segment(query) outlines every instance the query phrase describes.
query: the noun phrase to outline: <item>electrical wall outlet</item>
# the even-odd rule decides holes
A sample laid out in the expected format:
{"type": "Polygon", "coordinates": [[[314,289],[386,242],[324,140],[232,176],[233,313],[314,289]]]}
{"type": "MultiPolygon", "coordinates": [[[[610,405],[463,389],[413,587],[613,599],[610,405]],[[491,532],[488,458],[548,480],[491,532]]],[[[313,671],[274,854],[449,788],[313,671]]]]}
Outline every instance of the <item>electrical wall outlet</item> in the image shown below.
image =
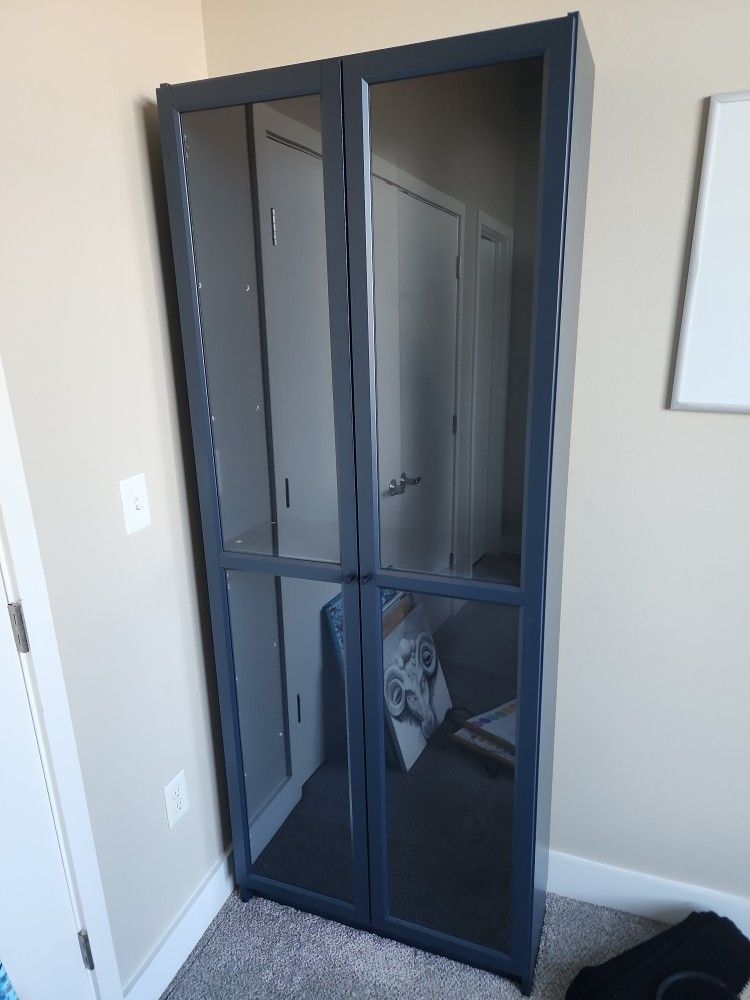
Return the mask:
{"type": "Polygon", "coordinates": [[[189,808],[189,802],[185,772],[183,768],[164,788],[164,796],[168,823],[170,830],[185,814],[189,808]]]}

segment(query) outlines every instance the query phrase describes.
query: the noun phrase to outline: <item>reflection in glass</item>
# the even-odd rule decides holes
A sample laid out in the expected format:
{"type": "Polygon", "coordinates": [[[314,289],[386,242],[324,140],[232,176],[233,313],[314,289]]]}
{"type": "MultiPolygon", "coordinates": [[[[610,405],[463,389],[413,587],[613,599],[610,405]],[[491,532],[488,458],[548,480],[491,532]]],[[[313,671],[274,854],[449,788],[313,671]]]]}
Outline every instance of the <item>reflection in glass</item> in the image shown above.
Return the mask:
{"type": "Polygon", "coordinates": [[[335,457],[319,97],[313,96],[293,100],[192,112],[182,115],[190,208],[223,535],[224,549],[338,561],[337,489],[335,457]]]}
{"type": "Polygon", "coordinates": [[[396,591],[382,591],[383,685],[388,753],[386,764],[389,914],[484,946],[508,951],[510,937],[511,846],[515,756],[518,624],[518,608],[396,591]]]}
{"type": "Polygon", "coordinates": [[[542,64],[533,60],[379,84],[370,87],[372,158],[373,242],[381,560],[382,566],[519,583],[536,229],[542,64]]]}
{"type": "Polygon", "coordinates": [[[351,902],[352,898],[352,862],[341,589],[328,583],[229,571],[227,575],[233,654],[253,873],[351,902]]]}

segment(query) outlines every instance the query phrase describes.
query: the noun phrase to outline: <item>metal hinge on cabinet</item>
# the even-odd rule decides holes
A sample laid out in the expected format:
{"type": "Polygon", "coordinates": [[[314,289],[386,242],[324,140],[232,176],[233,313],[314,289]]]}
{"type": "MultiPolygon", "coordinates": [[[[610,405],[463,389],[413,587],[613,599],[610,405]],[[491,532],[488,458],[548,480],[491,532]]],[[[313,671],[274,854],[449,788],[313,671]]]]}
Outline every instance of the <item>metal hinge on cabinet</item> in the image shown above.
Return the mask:
{"type": "Polygon", "coordinates": [[[452,551],[449,556],[449,569],[452,571],[454,568],[454,554],[452,551]]]}
{"type": "Polygon", "coordinates": [[[462,266],[463,260],[460,254],[456,258],[456,280],[460,279],[462,275],[462,266]]]}
{"type": "Polygon", "coordinates": [[[276,218],[276,209],[272,207],[271,210],[271,225],[272,245],[277,247],[278,243],[277,227],[276,218]]]}
{"type": "Polygon", "coordinates": [[[454,436],[457,432],[457,414],[454,414],[452,420],[452,433],[454,436]]]}
{"type": "Polygon", "coordinates": [[[8,608],[13,634],[18,652],[23,653],[28,653],[30,649],[27,631],[21,602],[19,601],[8,604],[8,608]]]}
{"type": "Polygon", "coordinates": [[[78,932],[78,939],[84,966],[88,971],[93,971],[95,967],[89,937],[87,932],[85,929],[78,932]]]}

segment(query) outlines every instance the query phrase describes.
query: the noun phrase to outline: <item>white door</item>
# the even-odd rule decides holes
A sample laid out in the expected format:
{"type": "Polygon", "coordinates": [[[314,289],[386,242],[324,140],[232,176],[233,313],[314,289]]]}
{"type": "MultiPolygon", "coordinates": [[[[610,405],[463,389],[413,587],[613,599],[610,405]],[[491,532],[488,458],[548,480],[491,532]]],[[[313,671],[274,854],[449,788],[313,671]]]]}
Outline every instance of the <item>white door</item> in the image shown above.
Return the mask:
{"type": "Polygon", "coordinates": [[[268,384],[274,459],[276,509],[279,555],[339,561],[337,480],[336,475],[322,159],[316,154],[321,135],[265,105],[254,106],[255,143],[265,311],[268,384]],[[294,146],[283,140],[294,130],[294,146]]]}
{"type": "MultiPolygon", "coordinates": [[[[254,133],[263,275],[269,401],[274,464],[278,554],[338,562],[339,558],[337,477],[336,473],[321,138],[319,132],[265,104],[254,106],[254,133]]],[[[326,693],[321,608],[340,590],[330,583],[282,578],[280,588],[283,619],[285,680],[289,742],[289,777],[252,825],[250,833],[254,854],[258,856],[298,803],[304,784],[326,757],[326,693]]]]}
{"type": "MultiPolygon", "coordinates": [[[[74,915],[21,662],[5,607],[0,609],[0,816],[0,957],[21,1000],[43,1000],[54,997],[76,1000],[93,996],[92,976],[83,967],[74,915]]],[[[7,604],[6,590],[0,577],[0,598],[7,604]]]]}
{"type": "MultiPolygon", "coordinates": [[[[454,432],[458,305],[457,258],[460,246],[460,216],[421,195],[374,177],[373,206],[382,547],[384,564],[429,571],[447,571],[452,550],[455,443],[454,432]],[[394,498],[389,494],[388,483],[404,474],[422,481],[394,498]]],[[[274,457],[279,553],[338,561],[337,510],[322,167],[319,131],[263,105],[255,106],[254,119],[266,326],[269,389],[274,457]]]]}
{"type": "Polygon", "coordinates": [[[373,178],[373,209],[379,489],[380,495],[381,555],[382,565],[428,572],[447,572],[452,551],[455,444],[454,430],[458,304],[457,260],[460,244],[459,216],[377,177],[373,178]],[[419,482],[400,491],[401,474],[419,482]],[[390,482],[397,481],[395,495],[390,482]]]}

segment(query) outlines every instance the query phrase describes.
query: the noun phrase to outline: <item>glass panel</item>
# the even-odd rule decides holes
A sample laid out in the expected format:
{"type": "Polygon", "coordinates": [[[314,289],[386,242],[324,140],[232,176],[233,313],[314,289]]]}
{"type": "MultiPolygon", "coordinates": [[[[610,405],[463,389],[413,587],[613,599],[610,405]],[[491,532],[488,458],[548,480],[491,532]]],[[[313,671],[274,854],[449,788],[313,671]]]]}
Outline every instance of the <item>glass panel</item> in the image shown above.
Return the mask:
{"type": "Polygon", "coordinates": [[[519,583],[520,574],[527,403],[533,304],[542,77],[541,60],[525,61],[374,85],[370,87],[372,153],[373,239],[381,563],[386,567],[519,583]]]}
{"type": "Polygon", "coordinates": [[[339,559],[337,498],[319,96],[182,114],[192,228],[223,535],[224,549],[334,561],[339,559]]]}
{"type": "Polygon", "coordinates": [[[352,902],[352,860],[342,607],[340,587],[325,583],[230,571],[227,576],[233,652],[253,873],[352,902]]]}
{"type": "Polygon", "coordinates": [[[389,914],[495,949],[508,951],[510,937],[511,847],[514,783],[519,610],[514,607],[394,591],[382,591],[383,677],[387,753],[386,766],[389,914]]]}

